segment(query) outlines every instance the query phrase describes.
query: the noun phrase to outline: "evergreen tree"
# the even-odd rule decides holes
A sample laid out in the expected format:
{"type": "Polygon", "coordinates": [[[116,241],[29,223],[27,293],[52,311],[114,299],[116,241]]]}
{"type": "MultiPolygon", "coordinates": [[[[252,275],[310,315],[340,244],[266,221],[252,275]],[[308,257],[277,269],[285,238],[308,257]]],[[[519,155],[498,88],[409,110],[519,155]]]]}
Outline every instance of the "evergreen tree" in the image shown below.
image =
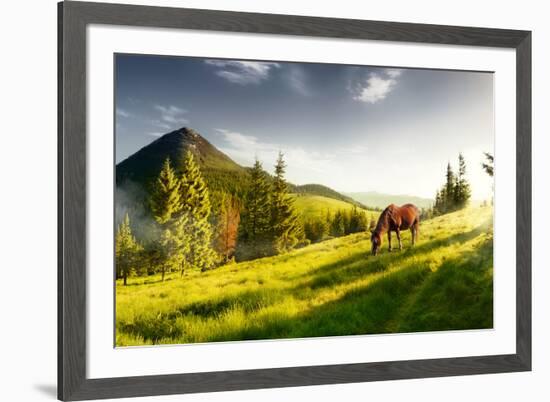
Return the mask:
{"type": "Polygon", "coordinates": [[[324,219],[316,218],[305,221],[303,225],[305,237],[313,243],[322,241],[328,236],[329,232],[329,228],[327,223],[324,219]]]}
{"type": "Polygon", "coordinates": [[[209,219],[211,212],[211,206],[209,198],[209,192],[198,166],[194,160],[193,154],[188,150],[185,155],[182,165],[180,183],[180,198],[181,210],[178,217],[176,235],[180,240],[179,244],[183,246],[185,242],[188,246],[185,255],[181,262],[182,270],[182,275],[187,265],[194,269],[198,269],[204,271],[212,267],[215,261],[216,257],[215,253],[211,246],[212,238],[212,228],[209,219]],[[186,241],[185,236],[189,236],[189,242],[186,241]]]}
{"type": "Polygon", "coordinates": [[[440,192],[439,190],[436,191],[435,202],[433,207],[433,211],[435,215],[438,215],[442,213],[442,201],[441,197],[440,192]]]}
{"type": "Polygon", "coordinates": [[[152,192],[151,201],[151,208],[155,221],[160,225],[164,225],[168,223],[172,217],[172,215],[176,213],[181,209],[179,187],[180,187],[180,183],[174,171],[171,166],[169,157],[164,162],[159,176],[155,182],[152,192]]]}
{"type": "Polygon", "coordinates": [[[464,208],[468,203],[470,199],[471,195],[471,191],[470,186],[466,179],[466,165],[465,160],[462,154],[460,152],[459,157],[459,168],[458,173],[456,177],[456,182],[454,194],[454,199],[456,208],[459,209],[464,208]]]}
{"type": "Polygon", "coordinates": [[[171,166],[169,158],[167,158],[164,163],[158,178],[155,182],[153,189],[150,203],[153,216],[159,227],[160,235],[156,242],[152,247],[158,254],[163,282],[167,269],[173,270],[184,259],[189,247],[189,237],[185,229],[187,221],[187,216],[182,213],[181,192],[181,184],[177,177],[175,172],[171,166]]]}
{"type": "Polygon", "coordinates": [[[482,167],[487,174],[491,177],[493,177],[494,173],[494,156],[488,152],[484,152],[485,160],[486,161],[482,163],[482,167]]]}
{"type": "Polygon", "coordinates": [[[338,210],[335,214],[332,220],[331,225],[331,235],[335,237],[339,237],[344,235],[345,233],[345,227],[344,218],[342,214],[342,211],[338,210]]]}
{"type": "Polygon", "coordinates": [[[348,212],[349,216],[349,221],[347,233],[354,233],[363,232],[367,230],[369,225],[368,219],[365,213],[361,210],[355,206],[348,212]]]}
{"type": "Polygon", "coordinates": [[[466,165],[465,160],[462,154],[459,154],[459,167],[457,175],[454,173],[451,167],[450,163],[448,163],[445,177],[446,179],[445,183],[440,190],[436,192],[435,201],[430,216],[435,215],[435,216],[451,212],[465,207],[467,204],[471,196],[471,191],[470,186],[466,178],[466,165]]]}
{"type": "Polygon", "coordinates": [[[250,180],[244,203],[244,207],[241,215],[240,236],[241,240],[238,244],[237,252],[242,259],[256,258],[266,256],[270,254],[270,238],[271,230],[270,221],[271,217],[270,202],[270,191],[267,174],[263,169],[262,165],[257,159],[250,171],[250,180]]]}
{"type": "Polygon", "coordinates": [[[124,219],[118,227],[115,242],[115,258],[117,278],[123,278],[123,283],[125,287],[127,284],[127,277],[136,272],[141,248],[134,237],[131,230],[129,217],[127,213],[124,218],[124,219]]]}
{"type": "Polygon", "coordinates": [[[454,208],[454,198],[455,180],[455,176],[452,170],[450,161],[447,166],[446,177],[446,183],[444,188],[445,202],[445,212],[451,212],[454,208]]]}
{"type": "Polygon", "coordinates": [[[303,228],[294,207],[294,201],[289,195],[287,183],[284,177],[286,166],[283,159],[283,155],[280,151],[275,167],[275,175],[273,183],[271,201],[271,221],[273,232],[273,244],[275,252],[280,253],[285,252],[295,247],[303,238],[303,228]]]}
{"type": "Polygon", "coordinates": [[[360,233],[361,232],[365,232],[367,231],[369,227],[369,223],[367,215],[364,211],[358,210],[357,209],[358,215],[357,213],[356,224],[356,232],[360,233]]]}
{"type": "MultiPolygon", "coordinates": [[[[494,173],[494,156],[488,152],[484,152],[485,159],[486,161],[482,163],[482,167],[485,172],[491,177],[493,177],[494,173]]],[[[491,197],[491,205],[493,205],[493,197],[491,197]]],[[[494,183],[493,185],[493,192],[494,190],[494,183]]]]}
{"type": "Polygon", "coordinates": [[[159,267],[163,264],[162,251],[160,245],[158,241],[152,241],[145,244],[143,252],[143,262],[147,265],[146,270],[147,275],[151,275],[159,271],[159,267]]]}

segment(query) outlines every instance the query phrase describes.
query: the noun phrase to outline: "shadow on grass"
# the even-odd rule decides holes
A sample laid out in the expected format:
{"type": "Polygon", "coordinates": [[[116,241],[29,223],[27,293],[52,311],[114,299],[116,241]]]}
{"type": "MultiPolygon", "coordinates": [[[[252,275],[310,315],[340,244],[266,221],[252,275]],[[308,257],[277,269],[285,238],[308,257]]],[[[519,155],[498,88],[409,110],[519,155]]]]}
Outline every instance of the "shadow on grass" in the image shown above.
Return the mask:
{"type": "Polygon", "coordinates": [[[224,297],[220,299],[195,302],[178,309],[177,311],[168,315],[168,319],[173,319],[187,315],[193,315],[205,318],[218,316],[231,309],[239,308],[246,313],[250,313],[275,304],[284,298],[284,292],[274,289],[264,288],[256,291],[245,291],[233,296],[224,297]]]}
{"type": "Polygon", "coordinates": [[[174,277],[167,277],[164,281],[155,275],[154,277],[150,279],[146,279],[142,281],[136,282],[132,281],[132,277],[128,277],[127,285],[121,285],[121,282],[122,283],[120,279],[117,280],[117,286],[119,286],[122,288],[127,288],[137,286],[151,285],[158,284],[164,282],[169,282],[175,279],[174,277]]]}
{"type": "Polygon", "coordinates": [[[446,260],[435,273],[427,264],[411,264],[401,270],[380,278],[368,285],[350,291],[337,300],[327,303],[294,317],[282,316],[267,322],[256,323],[241,330],[236,330],[212,338],[212,341],[245,340],[372,334],[491,328],[493,316],[492,307],[492,239],[489,239],[473,251],[465,252],[459,257],[446,260]]]}
{"type": "Polygon", "coordinates": [[[305,288],[315,289],[348,283],[370,274],[383,272],[387,271],[390,266],[404,263],[406,259],[433,251],[438,248],[458,243],[463,243],[473,239],[488,230],[484,223],[468,232],[456,234],[440,239],[427,241],[413,247],[406,248],[402,251],[384,252],[377,256],[371,256],[369,251],[359,252],[345,259],[340,260],[336,262],[324,265],[303,275],[304,278],[311,278],[296,287],[297,292],[305,288]]]}
{"type": "Polygon", "coordinates": [[[161,316],[138,319],[132,323],[118,323],[117,330],[137,336],[154,343],[185,343],[190,341],[177,322],[180,318],[193,317],[201,320],[216,318],[233,309],[249,314],[278,303],[288,297],[307,298],[327,287],[348,283],[369,274],[386,271],[389,265],[404,264],[400,269],[375,278],[371,283],[349,291],[337,300],[322,304],[297,315],[290,315],[281,310],[263,314],[260,320],[247,322],[245,326],[225,329],[207,336],[208,342],[368,334],[486,328],[492,327],[492,238],[482,243],[474,250],[461,253],[459,257],[445,260],[434,273],[430,266],[430,261],[405,261],[410,257],[423,254],[444,246],[466,242],[485,232],[487,228],[483,224],[468,232],[451,235],[443,239],[428,241],[402,252],[384,253],[378,257],[366,258],[368,251],[360,252],[332,264],[328,264],[302,275],[304,282],[290,289],[277,289],[263,288],[256,291],[248,291],[214,300],[196,302],[161,316]]]}
{"type": "MultiPolygon", "coordinates": [[[[488,328],[492,327],[492,243],[490,239],[472,251],[462,253],[459,257],[446,260],[434,273],[427,263],[410,263],[401,270],[379,278],[369,284],[348,292],[337,300],[329,302],[293,317],[280,312],[264,316],[261,321],[251,321],[245,327],[233,328],[221,333],[214,333],[208,338],[208,342],[225,341],[294,338],[348,335],[488,328]]],[[[177,330],[175,324],[176,316],[165,316],[156,321],[145,320],[121,329],[155,342],[162,339],[162,343],[186,343],[185,334],[177,330]]],[[[214,304],[212,310],[207,310],[206,316],[220,314],[220,307],[234,306],[240,301],[236,297],[227,299],[220,305],[214,304]]],[[[248,294],[249,300],[261,300],[259,293],[253,296],[248,294]]]]}

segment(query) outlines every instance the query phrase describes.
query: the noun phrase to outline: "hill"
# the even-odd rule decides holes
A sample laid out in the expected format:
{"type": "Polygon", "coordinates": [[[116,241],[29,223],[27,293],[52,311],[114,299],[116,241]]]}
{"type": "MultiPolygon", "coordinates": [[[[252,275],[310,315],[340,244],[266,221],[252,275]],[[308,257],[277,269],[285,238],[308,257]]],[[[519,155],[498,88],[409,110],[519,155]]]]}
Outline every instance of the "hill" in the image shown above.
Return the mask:
{"type": "Polygon", "coordinates": [[[372,192],[348,192],[343,194],[363,204],[373,207],[383,209],[390,204],[402,205],[408,203],[412,203],[421,208],[428,208],[432,206],[433,200],[428,198],[406,195],[394,195],[375,192],[371,191],[372,192]]]}
{"type": "Polygon", "coordinates": [[[333,214],[339,210],[351,210],[355,205],[348,202],[319,195],[299,193],[301,194],[292,194],[295,200],[294,204],[296,208],[300,213],[304,219],[317,218],[325,217],[328,210],[333,214]]]}
{"type": "Polygon", "coordinates": [[[414,248],[410,246],[410,232],[403,233],[404,250],[388,253],[385,239],[382,253],[375,258],[370,255],[370,242],[368,233],[359,233],[308,246],[282,255],[229,265],[203,273],[191,274],[182,278],[176,272],[163,284],[157,276],[130,278],[129,286],[116,285],[116,346],[292,338],[345,335],[493,328],[493,252],[492,207],[465,209],[421,223],[419,243],[414,248]]]}
{"type": "Polygon", "coordinates": [[[360,202],[348,196],[342,194],[326,186],[318,184],[307,184],[303,185],[291,185],[291,191],[298,194],[307,194],[320,196],[336,200],[343,201],[350,204],[355,205],[362,208],[367,209],[367,206],[360,202]]]}
{"type": "Polygon", "coordinates": [[[186,151],[191,150],[211,190],[227,190],[233,193],[238,193],[242,192],[243,181],[247,178],[247,169],[241,166],[215,147],[197,132],[192,129],[184,127],[164,135],[141,149],[120,163],[116,167],[116,181],[118,186],[127,181],[139,184],[146,188],[158,175],[165,159],[169,157],[174,167],[178,171],[186,151]]]}

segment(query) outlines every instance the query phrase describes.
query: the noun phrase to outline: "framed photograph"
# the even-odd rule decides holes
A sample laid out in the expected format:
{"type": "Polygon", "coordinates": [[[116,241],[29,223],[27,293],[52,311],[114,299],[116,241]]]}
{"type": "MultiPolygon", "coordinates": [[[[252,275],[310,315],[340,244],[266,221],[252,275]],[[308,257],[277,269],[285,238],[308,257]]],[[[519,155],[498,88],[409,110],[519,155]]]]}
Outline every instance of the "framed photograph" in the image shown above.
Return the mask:
{"type": "Polygon", "coordinates": [[[58,398],[64,401],[526,371],[531,369],[531,33],[526,31],[64,1],[59,4],[59,204],[58,398]]]}

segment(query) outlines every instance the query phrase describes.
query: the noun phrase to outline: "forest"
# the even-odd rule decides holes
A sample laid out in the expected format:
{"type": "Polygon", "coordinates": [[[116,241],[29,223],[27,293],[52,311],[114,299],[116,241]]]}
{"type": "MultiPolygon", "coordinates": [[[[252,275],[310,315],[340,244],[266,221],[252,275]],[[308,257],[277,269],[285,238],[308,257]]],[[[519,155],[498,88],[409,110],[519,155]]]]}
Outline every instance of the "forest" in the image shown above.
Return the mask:
{"type": "MultiPolygon", "coordinates": [[[[128,211],[118,227],[116,235],[116,256],[117,278],[122,278],[125,285],[130,276],[149,275],[160,272],[163,279],[167,272],[179,271],[182,276],[190,270],[205,271],[230,262],[243,261],[280,254],[293,249],[332,238],[366,231],[375,225],[375,213],[355,204],[345,203],[345,208],[339,209],[330,207],[318,214],[301,215],[295,206],[296,197],[302,196],[309,187],[304,186],[300,194],[290,194],[290,188],[298,189],[286,182],[284,155],[280,153],[276,162],[273,176],[269,175],[258,160],[248,171],[247,181],[239,186],[240,192],[220,191],[211,191],[191,151],[187,151],[181,163],[181,169],[176,169],[168,156],[164,161],[162,167],[150,188],[150,194],[145,203],[155,223],[147,228],[149,232],[146,240],[136,239],[128,211]]],[[[318,186],[323,194],[329,191],[322,186],[318,186]]],[[[223,188],[218,181],[218,188],[223,188]]],[[[342,195],[341,200],[348,200],[342,195]]]]}

